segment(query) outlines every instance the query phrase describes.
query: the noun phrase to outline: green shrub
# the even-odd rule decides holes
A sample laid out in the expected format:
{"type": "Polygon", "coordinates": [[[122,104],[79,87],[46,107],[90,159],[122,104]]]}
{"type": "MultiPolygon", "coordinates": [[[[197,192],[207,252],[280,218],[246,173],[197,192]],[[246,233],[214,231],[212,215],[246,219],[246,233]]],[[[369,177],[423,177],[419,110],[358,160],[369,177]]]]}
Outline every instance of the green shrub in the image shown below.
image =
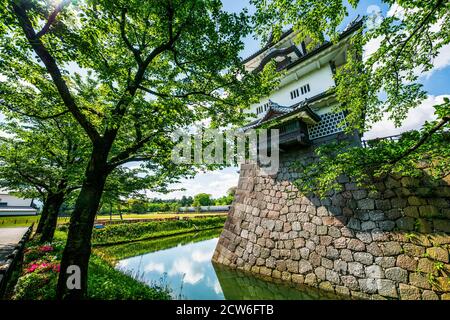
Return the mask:
{"type": "Polygon", "coordinates": [[[14,294],[12,298],[16,300],[51,300],[56,298],[56,287],[57,283],[58,273],[54,272],[48,272],[42,273],[35,272],[31,273],[27,273],[19,278],[14,290],[14,294]]]}

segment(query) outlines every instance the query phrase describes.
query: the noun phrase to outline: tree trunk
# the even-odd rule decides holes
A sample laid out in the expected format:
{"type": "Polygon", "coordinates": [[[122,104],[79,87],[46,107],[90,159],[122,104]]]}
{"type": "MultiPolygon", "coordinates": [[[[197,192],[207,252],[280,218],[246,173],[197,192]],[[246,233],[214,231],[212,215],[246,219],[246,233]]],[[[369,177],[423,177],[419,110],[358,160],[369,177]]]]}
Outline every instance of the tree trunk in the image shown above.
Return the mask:
{"type": "Polygon", "coordinates": [[[43,227],[42,232],[40,239],[40,243],[50,242],[53,240],[54,234],[57,224],[58,215],[61,207],[64,201],[64,192],[60,192],[55,194],[51,194],[47,197],[48,207],[48,213],[43,227]]]}
{"type": "Polygon", "coordinates": [[[43,204],[43,206],[39,221],[36,231],[36,234],[41,234],[46,220],[48,215],[48,210],[49,208],[47,198],[45,198],[43,204]]]}
{"type": "Polygon", "coordinates": [[[86,170],[85,177],[80,193],[76,201],[75,207],[71,217],[67,241],[62,257],[57,289],[57,299],[63,299],[73,300],[86,298],[87,288],[88,265],[91,251],[91,242],[92,230],[104,187],[107,175],[107,156],[110,149],[94,147],[89,164],[86,170]],[[79,277],[80,287],[74,285],[78,281],[68,282],[68,277],[70,281],[79,277]],[[72,284],[70,289],[68,284],[72,284]]]}

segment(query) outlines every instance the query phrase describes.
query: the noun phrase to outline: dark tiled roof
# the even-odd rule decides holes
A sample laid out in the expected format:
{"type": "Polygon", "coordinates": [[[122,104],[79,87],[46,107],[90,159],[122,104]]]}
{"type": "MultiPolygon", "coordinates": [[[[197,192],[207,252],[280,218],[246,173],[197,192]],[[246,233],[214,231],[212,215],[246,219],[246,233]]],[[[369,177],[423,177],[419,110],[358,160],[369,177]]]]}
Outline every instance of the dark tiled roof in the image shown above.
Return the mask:
{"type": "MultiPolygon", "coordinates": [[[[251,60],[269,48],[275,44],[273,41],[273,35],[271,35],[269,40],[266,45],[251,55],[244,59],[243,59],[242,63],[245,63],[251,60]]],[[[278,42],[285,38],[293,32],[293,29],[291,28],[283,33],[280,37],[278,41],[278,42]]]]}
{"type": "Polygon", "coordinates": [[[269,122],[273,120],[289,116],[298,112],[305,111],[312,119],[316,121],[320,121],[320,116],[310,109],[309,104],[321,99],[332,94],[332,91],[327,91],[295,104],[291,106],[282,106],[269,100],[270,104],[266,112],[263,117],[252,122],[243,127],[244,130],[254,128],[259,126],[264,123],[269,122]],[[271,113],[277,113],[277,115],[267,120],[267,122],[265,118],[271,113]]]}
{"type": "MultiPolygon", "coordinates": [[[[287,66],[286,69],[288,70],[299,64],[304,61],[311,57],[332,46],[334,44],[331,42],[325,42],[325,43],[311,51],[307,53],[287,66]]],[[[355,31],[362,27],[363,23],[362,19],[355,21],[340,34],[339,39],[340,40],[344,39],[346,37],[355,31]]]]}
{"type": "MultiPolygon", "coordinates": [[[[332,42],[326,41],[321,45],[312,50],[286,66],[286,69],[289,69],[306,60],[311,57],[328,48],[334,44],[332,42]]],[[[351,22],[344,30],[339,36],[339,40],[343,39],[355,31],[362,27],[363,23],[363,19],[360,19],[359,16],[351,22]]],[[[246,63],[260,54],[266,50],[275,43],[271,40],[262,48],[253,54],[242,61],[242,63],[246,63]]],[[[280,37],[280,41],[294,31],[291,28],[290,30],[286,32],[280,37]]]]}

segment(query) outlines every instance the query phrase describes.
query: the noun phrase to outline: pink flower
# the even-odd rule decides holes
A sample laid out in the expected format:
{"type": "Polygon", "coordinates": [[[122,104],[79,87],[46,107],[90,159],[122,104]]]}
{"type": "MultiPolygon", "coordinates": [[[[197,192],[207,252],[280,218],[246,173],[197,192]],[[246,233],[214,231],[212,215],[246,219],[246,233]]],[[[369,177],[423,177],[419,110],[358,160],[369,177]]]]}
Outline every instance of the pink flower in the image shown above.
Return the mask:
{"type": "Polygon", "coordinates": [[[44,245],[42,246],[38,249],[42,252],[48,252],[53,251],[53,247],[49,245],[44,245]]]}
{"type": "Polygon", "coordinates": [[[60,264],[55,265],[53,267],[53,271],[58,272],[60,272],[60,264]]]}
{"type": "Polygon", "coordinates": [[[35,271],[39,266],[38,264],[32,264],[28,269],[27,267],[27,272],[30,273],[35,271]]]}
{"type": "Polygon", "coordinates": [[[26,270],[27,273],[46,271],[50,271],[59,272],[60,270],[60,265],[55,263],[43,262],[41,263],[34,263],[29,266],[26,270]]]}

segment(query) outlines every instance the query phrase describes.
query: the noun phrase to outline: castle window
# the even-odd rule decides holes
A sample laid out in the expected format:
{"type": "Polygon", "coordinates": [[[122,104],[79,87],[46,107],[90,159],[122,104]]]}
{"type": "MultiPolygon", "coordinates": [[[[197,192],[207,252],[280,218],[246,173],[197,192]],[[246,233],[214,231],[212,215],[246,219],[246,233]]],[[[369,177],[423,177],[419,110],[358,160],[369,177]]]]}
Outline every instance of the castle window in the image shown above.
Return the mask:
{"type": "Polygon", "coordinates": [[[308,134],[310,139],[316,139],[344,131],[345,125],[339,126],[339,125],[345,118],[343,111],[338,113],[331,112],[321,115],[321,121],[314,125],[308,125],[308,134]]]}
{"type": "Polygon", "coordinates": [[[257,114],[259,114],[263,112],[263,106],[258,106],[256,110],[257,114]]]}
{"type": "Polygon", "coordinates": [[[257,115],[258,114],[263,113],[263,112],[268,110],[270,105],[270,102],[268,102],[266,103],[261,105],[256,108],[257,115]]]}
{"type": "Polygon", "coordinates": [[[303,86],[302,85],[301,90],[302,94],[306,94],[306,93],[310,92],[310,88],[309,84],[307,84],[303,86]]]}
{"type": "Polygon", "coordinates": [[[311,85],[307,84],[302,86],[301,87],[290,92],[291,99],[294,99],[300,96],[300,94],[303,95],[309,92],[310,92],[310,86],[311,85]]]}

